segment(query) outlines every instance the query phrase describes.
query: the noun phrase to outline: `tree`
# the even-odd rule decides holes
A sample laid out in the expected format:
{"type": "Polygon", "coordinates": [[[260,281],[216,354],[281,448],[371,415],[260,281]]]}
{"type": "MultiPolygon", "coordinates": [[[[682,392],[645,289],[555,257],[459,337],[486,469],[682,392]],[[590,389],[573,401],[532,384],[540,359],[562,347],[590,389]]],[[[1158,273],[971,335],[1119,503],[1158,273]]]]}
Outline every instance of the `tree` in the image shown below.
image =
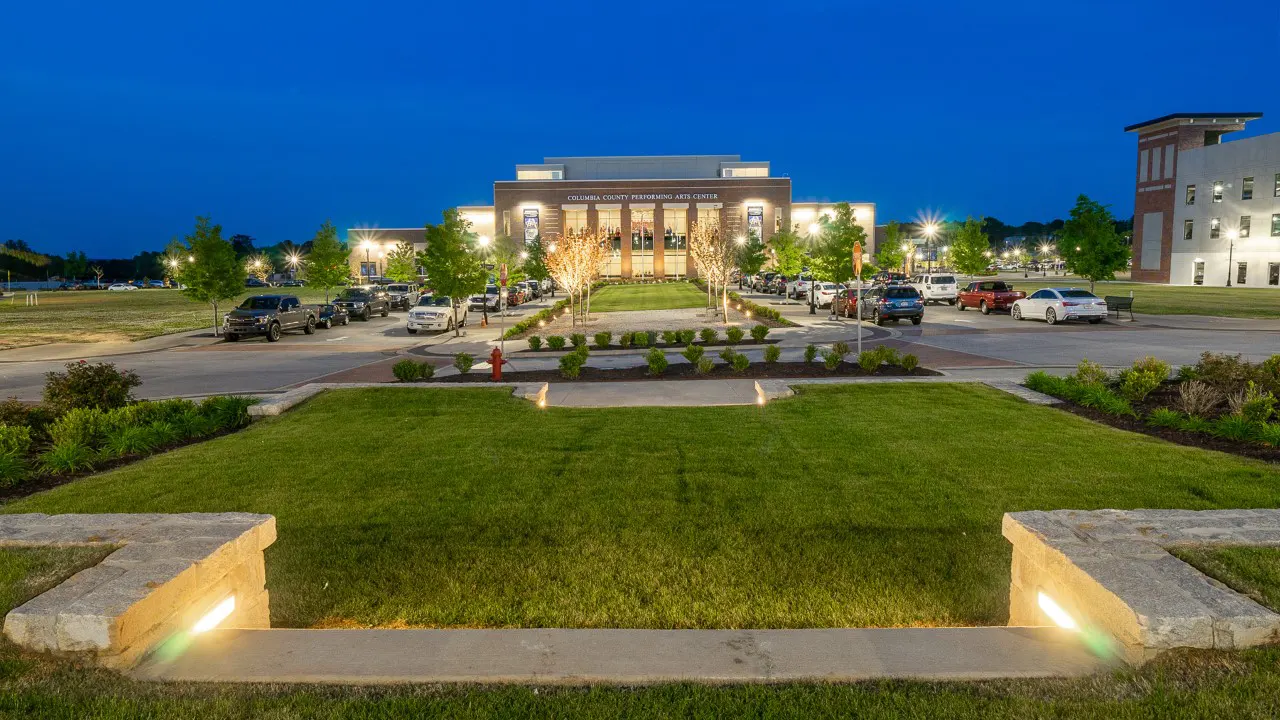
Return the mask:
{"type": "Polygon", "coordinates": [[[245,259],[245,267],[248,274],[255,277],[261,281],[266,282],[268,277],[273,273],[273,263],[271,258],[264,253],[256,253],[245,259]]]}
{"type": "Polygon", "coordinates": [[[524,269],[524,264],[527,260],[527,254],[526,243],[514,239],[506,235],[498,235],[493,241],[491,248],[491,256],[496,268],[500,268],[504,263],[507,267],[508,285],[524,280],[527,275],[524,269]]]}
{"type": "Polygon", "coordinates": [[[102,278],[105,272],[102,266],[97,264],[88,267],[88,271],[94,275],[96,279],[96,284],[100,286],[102,278]]]}
{"type": "MultiPolygon", "coordinates": [[[[470,222],[462,219],[456,208],[443,211],[443,222],[437,225],[427,224],[425,230],[426,247],[418,256],[418,262],[423,268],[434,293],[450,297],[455,309],[467,295],[484,290],[488,276],[479,256],[470,250],[470,222]]],[[[460,333],[455,325],[455,337],[460,333]]]]}
{"type": "Polygon", "coordinates": [[[785,275],[791,276],[800,272],[804,263],[804,250],[797,234],[794,230],[784,230],[776,233],[772,236],[768,243],[770,255],[772,256],[776,270],[785,275]]]}
{"type": "Polygon", "coordinates": [[[350,275],[349,257],[351,250],[337,239],[336,227],[327,219],[317,232],[311,243],[310,253],[302,260],[302,267],[305,279],[311,286],[323,287],[327,304],[331,288],[345,283],[350,275]]]}
{"type": "Polygon", "coordinates": [[[606,248],[607,237],[604,230],[591,230],[584,228],[576,231],[568,230],[554,244],[555,249],[546,256],[547,268],[557,284],[569,294],[571,314],[571,325],[576,323],[578,314],[585,311],[584,295],[606,257],[606,248]],[[573,297],[578,296],[577,310],[573,309],[573,297]]]}
{"type": "Polygon", "coordinates": [[[950,247],[950,257],[955,268],[961,273],[973,275],[983,272],[990,263],[988,253],[990,249],[989,238],[983,230],[985,219],[975,219],[969,217],[954,230],[950,247]]]}
{"type": "Polygon", "coordinates": [[[418,277],[415,248],[412,243],[402,241],[386,256],[385,276],[397,282],[409,282],[414,280],[418,277]]]}
{"type": "Polygon", "coordinates": [[[244,234],[235,234],[230,239],[231,244],[236,254],[237,258],[246,258],[255,252],[254,238],[244,234]]]}
{"type": "Polygon", "coordinates": [[[86,255],[83,251],[73,251],[68,253],[63,263],[63,276],[68,279],[75,280],[86,273],[88,266],[88,259],[86,255]]]}
{"type": "Polygon", "coordinates": [[[867,238],[865,230],[855,222],[853,209],[846,201],[835,205],[833,215],[829,218],[823,216],[820,240],[811,252],[811,264],[816,278],[832,282],[843,282],[853,278],[852,255],[855,242],[865,245],[867,238]]]}
{"type": "Polygon", "coordinates": [[[525,275],[533,280],[542,281],[551,277],[546,262],[547,255],[540,234],[531,241],[525,241],[525,251],[527,255],[522,265],[522,269],[525,275]]]}
{"type": "Polygon", "coordinates": [[[218,303],[235,297],[244,290],[244,275],[243,266],[237,258],[232,244],[221,237],[222,226],[211,224],[210,217],[197,217],[194,232],[185,237],[181,252],[191,258],[188,262],[180,264],[175,274],[179,283],[183,285],[182,293],[190,299],[211,304],[213,313],[214,335],[219,335],[218,303]]]}
{"type": "Polygon", "coordinates": [[[724,322],[728,323],[727,310],[727,284],[736,260],[736,253],[734,245],[721,231],[718,221],[713,219],[696,221],[691,228],[688,239],[688,255],[694,261],[699,273],[706,281],[710,290],[714,292],[716,287],[720,287],[722,316],[724,322]]]}
{"type": "Polygon", "coordinates": [[[875,259],[876,264],[883,270],[891,270],[904,265],[907,251],[903,250],[904,241],[900,223],[892,221],[886,225],[884,240],[877,248],[875,259]]]}
{"type": "Polygon", "coordinates": [[[745,276],[750,276],[759,273],[767,260],[766,245],[756,232],[752,231],[745,242],[737,247],[736,262],[738,270],[745,276]]]}
{"type": "Polygon", "coordinates": [[[1090,281],[1091,293],[1097,281],[1114,279],[1115,271],[1126,267],[1130,256],[1130,249],[1116,228],[1116,222],[1108,208],[1082,194],[1070,214],[1070,219],[1063,225],[1059,249],[1068,270],[1090,281]]]}

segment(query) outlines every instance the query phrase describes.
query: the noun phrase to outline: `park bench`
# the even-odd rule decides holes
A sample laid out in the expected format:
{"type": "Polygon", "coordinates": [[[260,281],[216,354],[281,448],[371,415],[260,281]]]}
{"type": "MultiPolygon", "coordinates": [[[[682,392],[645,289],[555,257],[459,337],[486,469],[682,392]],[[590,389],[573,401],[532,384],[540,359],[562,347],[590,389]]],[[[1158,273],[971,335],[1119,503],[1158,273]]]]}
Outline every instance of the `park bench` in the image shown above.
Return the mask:
{"type": "Polygon", "coordinates": [[[1121,296],[1105,296],[1104,299],[1108,309],[1109,314],[1113,312],[1116,314],[1118,320],[1121,311],[1128,311],[1130,315],[1130,319],[1133,320],[1133,298],[1121,296]]]}

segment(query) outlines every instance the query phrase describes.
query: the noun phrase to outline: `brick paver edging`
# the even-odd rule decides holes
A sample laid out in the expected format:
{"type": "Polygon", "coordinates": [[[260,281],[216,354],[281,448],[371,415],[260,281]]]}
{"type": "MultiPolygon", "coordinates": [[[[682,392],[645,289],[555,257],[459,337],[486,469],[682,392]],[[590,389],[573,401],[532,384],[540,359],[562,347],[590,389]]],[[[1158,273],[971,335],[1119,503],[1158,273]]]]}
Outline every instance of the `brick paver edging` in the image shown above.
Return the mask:
{"type": "MultiPolygon", "coordinates": [[[[309,383],[269,398],[249,408],[249,415],[256,417],[277,416],[316,395],[327,390],[344,389],[394,388],[416,390],[425,390],[471,388],[478,387],[465,383],[452,384],[408,383],[366,383],[309,383]]],[[[544,401],[548,383],[494,383],[480,386],[486,388],[510,388],[514,396],[539,404],[544,401]]]]}

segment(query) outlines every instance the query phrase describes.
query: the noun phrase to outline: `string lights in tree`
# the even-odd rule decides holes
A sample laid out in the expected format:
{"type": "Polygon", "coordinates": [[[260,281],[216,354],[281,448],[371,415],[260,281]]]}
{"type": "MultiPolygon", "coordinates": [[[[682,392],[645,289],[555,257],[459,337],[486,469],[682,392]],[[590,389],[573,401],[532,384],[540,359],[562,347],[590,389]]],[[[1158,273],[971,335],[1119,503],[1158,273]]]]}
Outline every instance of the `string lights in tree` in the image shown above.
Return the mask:
{"type": "Polygon", "coordinates": [[[702,276],[707,282],[710,290],[720,287],[722,320],[727,324],[727,284],[735,265],[736,254],[734,244],[725,236],[715,219],[694,221],[688,240],[688,252],[702,276]]]}

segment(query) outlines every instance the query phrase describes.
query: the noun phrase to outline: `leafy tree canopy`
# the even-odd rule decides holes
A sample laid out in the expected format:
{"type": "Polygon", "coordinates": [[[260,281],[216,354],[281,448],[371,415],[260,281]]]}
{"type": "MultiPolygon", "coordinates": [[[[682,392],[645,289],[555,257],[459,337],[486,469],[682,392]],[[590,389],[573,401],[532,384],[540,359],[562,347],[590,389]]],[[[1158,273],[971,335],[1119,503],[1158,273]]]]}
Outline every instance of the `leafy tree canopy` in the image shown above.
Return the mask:
{"type": "Polygon", "coordinates": [[[484,290],[488,275],[478,254],[473,251],[471,224],[460,216],[456,208],[443,211],[443,222],[436,224],[428,224],[425,229],[426,247],[419,255],[419,264],[423,267],[433,291],[437,294],[451,297],[455,306],[470,294],[484,290]]]}
{"type": "Polygon", "coordinates": [[[959,272],[972,275],[984,271],[991,260],[987,255],[990,249],[989,238],[983,230],[984,220],[968,217],[965,222],[959,223],[951,233],[951,240],[949,256],[954,266],[959,272]]]}
{"type": "Polygon", "coordinates": [[[338,240],[336,228],[330,221],[326,220],[319,229],[310,244],[310,251],[303,257],[302,270],[306,281],[312,286],[324,288],[328,302],[330,288],[346,283],[350,275],[349,259],[350,249],[338,240]]]}
{"type": "Polygon", "coordinates": [[[768,243],[770,255],[778,272],[790,276],[798,274],[804,265],[805,256],[803,247],[797,233],[793,230],[783,230],[773,234],[768,243]]]}
{"type": "Polygon", "coordinates": [[[1064,225],[1059,243],[1059,253],[1070,271],[1090,281],[1091,292],[1097,281],[1114,279],[1116,271],[1126,267],[1130,256],[1130,249],[1117,229],[1115,221],[1108,208],[1084,195],[1080,195],[1068,221],[1064,225]]]}

